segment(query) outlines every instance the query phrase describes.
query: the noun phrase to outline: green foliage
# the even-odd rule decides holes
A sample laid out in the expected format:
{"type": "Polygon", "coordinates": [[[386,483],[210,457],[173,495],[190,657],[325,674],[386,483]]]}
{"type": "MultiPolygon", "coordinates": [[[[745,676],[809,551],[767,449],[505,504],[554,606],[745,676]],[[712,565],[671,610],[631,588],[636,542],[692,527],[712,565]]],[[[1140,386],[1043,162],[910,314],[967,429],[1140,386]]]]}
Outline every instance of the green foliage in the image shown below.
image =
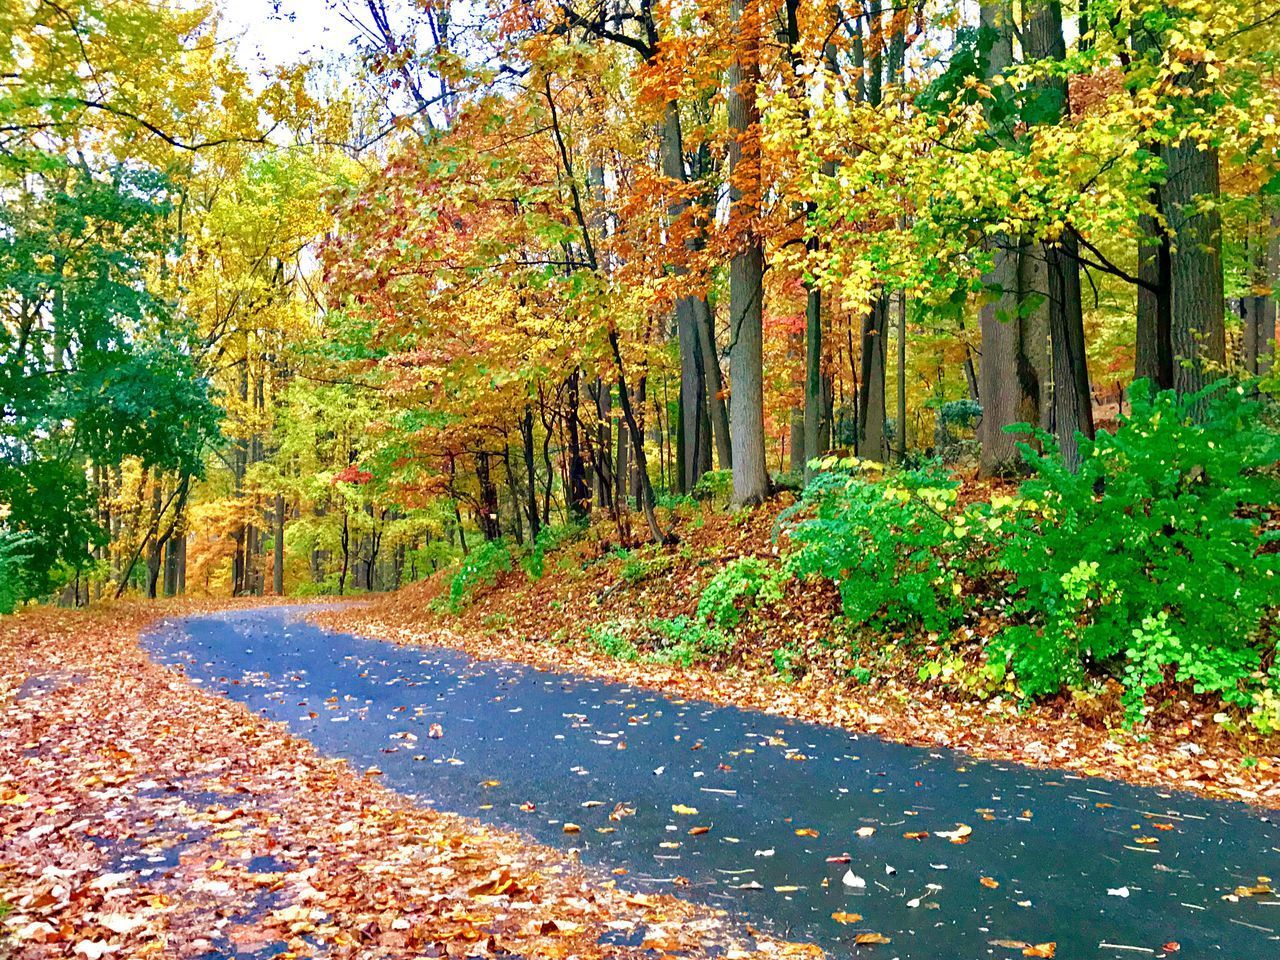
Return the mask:
{"type": "Polygon", "coordinates": [[[28,551],[30,538],[22,535],[0,533],[0,614],[11,614],[20,603],[30,595],[30,589],[24,581],[27,575],[26,563],[30,555],[28,551]]]}
{"type": "Polygon", "coordinates": [[[885,475],[878,466],[857,461],[823,462],[829,469],[817,475],[806,489],[800,502],[783,516],[784,522],[797,515],[804,517],[789,531],[796,548],[787,560],[788,569],[798,576],[819,575],[837,583],[845,616],[854,627],[870,623],[892,628],[921,628],[944,633],[957,623],[965,611],[960,575],[974,559],[984,518],[956,507],[956,483],[936,464],[885,475]]]}
{"type": "Polygon", "coordinates": [[[1012,610],[1023,621],[1005,630],[992,645],[989,655],[1009,661],[1026,696],[1040,696],[1080,682],[1090,664],[1110,665],[1123,677],[1130,720],[1138,718],[1147,689],[1165,680],[1191,681],[1197,693],[1215,693],[1228,703],[1246,707],[1254,702],[1266,611],[1276,603],[1280,555],[1262,550],[1276,536],[1259,533],[1262,510],[1280,501],[1280,484],[1273,469],[1280,458],[1280,438],[1262,424],[1263,407],[1241,386],[1220,382],[1195,395],[1153,394],[1144,380],[1131,388],[1132,411],[1114,431],[1081,443],[1082,466],[1074,473],[1065,467],[1049,436],[1044,454],[1023,448],[1036,473],[1020,490],[1029,508],[1012,526],[999,560],[1012,577],[1012,610]]]}
{"type": "Polygon", "coordinates": [[[694,500],[710,502],[727,502],[732,492],[732,471],[727,469],[707,471],[695,484],[691,493],[694,500]]]}
{"type": "Polygon", "coordinates": [[[967,398],[942,403],[938,408],[938,417],[941,422],[949,427],[972,428],[982,415],[982,408],[980,402],[967,398]]]}
{"type": "Polygon", "coordinates": [[[775,671],[783,680],[789,683],[794,681],[803,674],[803,652],[796,644],[792,643],[774,649],[772,656],[775,671]]]}
{"type": "Polygon", "coordinates": [[[171,210],[168,181],[154,170],[119,167],[97,177],[86,168],[54,166],[51,175],[0,208],[0,299],[11,313],[28,319],[0,330],[0,391],[7,412],[0,426],[0,508],[7,510],[6,527],[29,535],[22,599],[47,595],[93,562],[89,553],[106,539],[95,519],[95,490],[90,490],[88,461],[113,467],[134,456],[147,468],[200,477],[209,443],[218,437],[219,416],[208,381],[197,373],[193,354],[199,339],[149,287],[151,263],[173,253],[165,220],[171,210]]]}
{"type": "Polygon", "coordinates": [[[618,573],[626,583],[634,586],[656,574],[664,572],[672,566],[673,561],[670,555],[662,552],[655,546],[650,545],[630,552],[620,550],[615,553],[624,559],[618,573]]]}
{"type": "Polygon", "coordinates": [[[651,657],[657,662],[678,664],[688,666],[723,655],[733,647],[732,637],[716,627],[709,625],[701,618],[692,618],[682,615],[671,619],[660,619],[652,622],[649,627],[660,638],[661,646],[651,657]]]}
{"type": "Polygon", "coordinates": [[[586,637],[589,642],[610,657],[626,662],[632,662],[639,659],[639,651],[634,641],[622,633],[618,624],[592,625],[586,629],[586,637]]]}
{"type": "Polygon", "coordinates": [[[520,561],[522,568],[530,580],[539,580],[545,574],[545,563],[547,554],[555,551],[579,537],[585,528],[581,523],[567,523],[542,527],[529,549],[520,561]]]}
{"type": "Polygon", "coordinates": [[[725,566],[706,586],[699,601],[698,616],[709,620],[721,630],[731,630],[738,625],[744,612],[759,602],[775,602],[781,599],[783,584],[788,577],[787,571],[760,558],[747,556],[735,559],[725,566]]]}
{"type": "Polygon", "coordinates": [[[455,612],[465,607],[482,587],[491,586],[495,583],[500,572],[512,570],[513,559],[510,544],[503,538],[481,543],[464,558],[450,580],[447,605],[450,610],[455,612]]]}

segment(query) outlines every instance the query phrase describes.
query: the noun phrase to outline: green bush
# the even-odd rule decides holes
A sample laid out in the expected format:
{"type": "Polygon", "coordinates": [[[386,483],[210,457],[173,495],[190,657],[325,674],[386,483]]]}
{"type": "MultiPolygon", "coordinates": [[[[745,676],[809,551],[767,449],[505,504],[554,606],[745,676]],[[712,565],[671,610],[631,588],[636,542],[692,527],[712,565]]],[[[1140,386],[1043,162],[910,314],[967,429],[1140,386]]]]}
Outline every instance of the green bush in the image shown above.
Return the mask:
{"type": "Polygon", "coordinates": [[[683,615],[670,619],[661,619],[651,622],[650,629],[660,637],[661,645],[651,658],[657,662],[666,663],[678,663],[685,666],[717,657],[729,651],[733,645],[733,640],[728,634],[698,618],[691,618],[683,615]]]}
{"type": "Polygon", "coordinates": [[[711,580],[703,591],[698,607],[698,616],[707,619],[723,630],[731,630],[738,625],[744,612],[759,601],[774,602],[781,599],[783,583],[787,576],[786,571],[758,557],[739,557],[728,564],[711,580]]]}
{"type": "Polygon", "coordinates": [[[804,672],[803,662],[804,658],[803,652],[798,645],[791,643],[774,649],[772,656],[775,672],[786,682],[790,683],[799,678],[804,672]]]}
{"type": "Polygon", "coordinates": [[[999,561],[1012,577],[1011,613],[1021,621],[1001,632],[987,654],[1009,662],[1025,695],[1045,695],[1081,681],[1089,667],[1103,666],[1122,676],[1130,720],[1140,717],[1146,690],[1166,680],[1191,681],[1196,692],[1216,694],[1229,703],[1248,708],[1259,693],[1264,648],[1274,650],[1275,638],[1262,636],[1266,614],[1280,595],[1280,555],[1264,552],[1265,543],[1277,537],[1259,532],[1263,509],[1280,501],[1275,465],[1280,458],[1280,438],[1262,424],[1263,407],[1241,387],[1224,382],[1180,399],[1170,391],[1153,395],[1145,380],[1131,387],[1131,414],[1122,418],[1114,434],[1103,432],[1093,441],[1081,441],[1082,466],[1074,473],[1065,466],[1050,436],[1041,435],[1044,453],[1023,447],[1037,474],[1022,485],[1025,510],[1011,525],[999,561]]]}
{"type": "Polygon", "coordinates": [[[636,661],[639,657],[639,652],[634,642],[622,633],[617,624],[590,625],[586,630],[586,639],[606,655],[625,662],[636,661]]]}
{"type": "Polygon", "coordinates": [[[710,502],[727,502],[732,492],[732,471],[728,469],[707,471],[695,484],[691,492],[692,497],[696,500],[710,502]]]}
{"type": "Polygon", "coordinates": [[[468,604],[481,587],[494,585],[499,572],[511,570],[513,560],[510,546],[506,538],[482,542],[463,559],[450,579],[447,604],[450,610],[456,612],[468,604]]]}
{"type": "Polygon", "coordinates": [[[634,586],[654,575],[668,570],[672,565],[672,556],[657,551],[657,547],[651,545],[629,552],[619,550],[617,554],[623,558],[619,573],[623,580],[634,586]]]}
{"type": "Polygon", "coordinates": [[[26,565],[29,555],[26,548],[28,538],[21,534],[0,533],[0,614],[11,614],[22,601],[30,595],[26,565]]]}
{"type": "Polygon", "coordinates": [[[585,528],[582,523],[568,523],[542,527],[528,551],[521,560],[521,566],[530,580],[539,580],[544,575],[546,556],[580,536],[585,528]]]}
{"type": "Polygon", "coordinates": [[[789,529],[795,548],[786,563],[796,576],[817,575],[834,581],[839,590],[845,617],[854,628],[872,622],[885,627],[946,632],[962,618],[965,608],[960,574],[979,558],[987,518],[957,507],[956,483],[936,464],[885,475],[879,465],[858,460],[823,460],[824,470],[809,483],[800,502],[782,517],[785,524],[795,516],[803,517],[789,529]]]}

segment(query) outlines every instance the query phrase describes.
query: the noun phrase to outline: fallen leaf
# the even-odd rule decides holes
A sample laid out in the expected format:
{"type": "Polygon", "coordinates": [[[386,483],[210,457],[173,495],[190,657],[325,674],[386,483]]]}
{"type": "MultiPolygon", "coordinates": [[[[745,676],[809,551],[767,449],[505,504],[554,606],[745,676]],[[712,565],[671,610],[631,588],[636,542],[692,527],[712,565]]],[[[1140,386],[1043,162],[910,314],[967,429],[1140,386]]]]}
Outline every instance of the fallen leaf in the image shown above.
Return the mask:
{"type": "Polygon", "coordinates": [[[1023,955],[1027,957],[1038,958],[1044,958],[1044,960],[1052,960],[1056,954],[1056,942],[1048,942],[1026,947],[1023,951],[1023,955]]]}
{"type": "Polygon", "coordinates": [[[865,933],[856,935],[854,941],[856,945],[863,945],[886,944],[891,942],[890,938],[878,933],[865,933]]]}
{"type": "Polygon", "coordinates": [[[801,828],[795,830],[796,836],[816,838],[820,836],[819,832],[817,830],[810,828],[801,828]]]}
{"type": "Polygon", "coordinates": [[[671,809],[673,813],[684,815],[696,815],[699,811],[694,807],[689,806],[682,804],[673,804],[671,809]]]}
{"type": "Polygon", "coordinates": [[[863,919],[861,914],[840,911],[832,914],[832,919],[841,924],[855,924],[863,919]]]}
{"type": "Polygon", "coordinates": [[[985,887],[992,889],[996,889],[1000,886],[999,882],[992,878],[987,876],[981,877],[979,882],[985,887]]]}

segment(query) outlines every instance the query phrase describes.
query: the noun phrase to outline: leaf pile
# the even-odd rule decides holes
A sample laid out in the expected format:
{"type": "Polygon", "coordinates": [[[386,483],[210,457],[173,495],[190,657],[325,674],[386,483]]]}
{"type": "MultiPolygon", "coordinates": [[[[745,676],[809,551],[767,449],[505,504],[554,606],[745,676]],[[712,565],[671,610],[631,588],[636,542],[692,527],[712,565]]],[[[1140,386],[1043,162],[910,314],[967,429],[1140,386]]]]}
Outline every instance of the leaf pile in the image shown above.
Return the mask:
{"type": "MultiPolygon", "coordinates": [[[[6,706],[0,752],[0,895],[0,931],[24,957],[179,957],[261,951],[264,956],[393,957],[621,957],[716,949],[742,955],[723,916],[666,896],[633,896],[559,853],[463,818],[414,806],[342,762],[324,759],[280,725],[257,718],[240,704],[198,690],[180,676],[151,663],[136,644],[137,631],[158,615],[154,604],[94,612],[40,611],[0,620],[0,696],[6,706]]],[[[815,951],[758,938],[754,946],[778,957],[815,951]]]]}

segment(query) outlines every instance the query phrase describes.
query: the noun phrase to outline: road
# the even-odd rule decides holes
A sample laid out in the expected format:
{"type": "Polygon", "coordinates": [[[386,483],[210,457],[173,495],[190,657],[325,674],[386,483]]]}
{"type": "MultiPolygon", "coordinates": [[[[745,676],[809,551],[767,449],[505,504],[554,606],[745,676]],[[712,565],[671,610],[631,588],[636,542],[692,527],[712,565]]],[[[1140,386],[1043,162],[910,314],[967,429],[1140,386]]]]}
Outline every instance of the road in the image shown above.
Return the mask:
{"type": "Polygon", "coordinates": [[[144,639],[155,660],[182,669],[192,682],[231,696],[362,771],[379,770],[385,784],[421,803],[517,830],[545,844],[571,850],[637,892],[667,891],[718,906],[777,936],[819,943],[832,954],[911,959],[1016,958],[1052,942],[1060,959],[1160,957],[1271,960],[1280,955],[1280,898],[1267,889],[1280,874],[1280,826],[1268,812],[1183,794],[969,758],[956,752],[923,749],[750,711],[672,699],[638,688],[546,672],[511,663],[478,662],[455,650],[398,646],[321,630],[303,622],[304,609],[268,608],[203,616],[165,624],[144,639]],[[890,942],[855,946],[875,933],[890,942]]]}

